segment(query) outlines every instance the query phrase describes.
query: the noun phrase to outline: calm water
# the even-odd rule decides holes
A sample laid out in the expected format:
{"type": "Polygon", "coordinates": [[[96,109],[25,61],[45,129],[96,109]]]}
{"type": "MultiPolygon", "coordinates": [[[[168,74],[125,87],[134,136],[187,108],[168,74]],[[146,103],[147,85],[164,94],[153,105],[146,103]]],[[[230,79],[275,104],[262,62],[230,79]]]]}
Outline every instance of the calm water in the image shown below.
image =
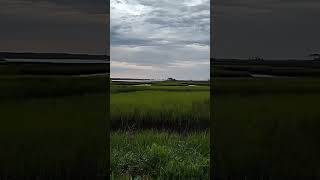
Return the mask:
{"type": "Polygon", "coordinates": [[[151,86],[151,84],[139,84],[137,85],[132,85],[135,86],[151,86]]]}
{"type": "Polygon", "coordinates": [[[281,76],[273,75],[259,74],[251,74],[252,77],[257,78],[296,78],[292,76],[293,77],[287,76],[281,76]]]}
{"type": "Polygon", "coordinates": [[[6,59],[6,61],[11,62],[34,62],[57,63],[105,63],[103,64],[109,63],[109,61],[103,60],[84,59],[6,59]]]}
{"type": "Polygon", "coordinates": [[[109,73],[95,73],[93,74],[87,74],[75,75],[73,76],[82,77],[91,77],[100,76],[104,76],[108,77],[109,75],[109,73]]]}
{"type": "Polygon", "coordinates": [[[117,80],[112,80],[112,82],[141,82],[145,83],[156,82],[165,81],[163,80],[140,80],[126,79],[115,79],[117,80]]]}
{"type": "Polygon", "coordinates": [[[259,74],[251,74],[252,77],[260,78],[258,77],[264,78],[269,77],[267,78],[277,77],[273,75],[259,74]]]}

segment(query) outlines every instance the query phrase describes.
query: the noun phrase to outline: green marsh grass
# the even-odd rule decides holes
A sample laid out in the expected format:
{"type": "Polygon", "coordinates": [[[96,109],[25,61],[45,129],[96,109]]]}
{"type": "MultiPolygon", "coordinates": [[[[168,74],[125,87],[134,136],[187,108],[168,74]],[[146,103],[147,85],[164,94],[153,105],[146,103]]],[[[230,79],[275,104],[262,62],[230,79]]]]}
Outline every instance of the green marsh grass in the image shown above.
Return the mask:
{"type": "Polygon", "coordinates": [[[212,107],[214,127],[214,143],[215,151],[213,156],[216,165],[215,170],[217,179],[250,178],[256,179],[263,176],[273,179],[318,179],[320,170],[318,164],[320,160],[318,153],[320,149],[318,141],[320,137],[319,129],[320,125],[320,90],[319,85],[320,79],[312,78],[308,78],[259,79],[221,79],[213,79],[213,89],[212,94],[213,98],[212,107]]]}
{"type": "MultiPolygon", "coordinates": [[[[114,129],[161,129],[177,131],[186,131],[206,129],[208,128],[209,120],[209,92],[201,91],[184,91],[180,88],[177,88],[179,92],[173,91],[174,88],[170,86],[168,89],[169,91],[162,90],[152,91],[154,90],[137,91],[122,93],[111,93],[111,127],[114,129]]],[[[164,90],[166,87],[162,87],[164,90]]],[[[184,87],[185,89],[190,87],[184,87]]]]}
{"type": "Polygon", "coordinates": [[[179,134],[146,130],[148,131],[128,132],[118,131],[111,133],[111,167],[114,171],[112,173],[113,179],[127,179],[131,178],[150,179],[195,179],[204,180],[209,178],[209,160],[210,154],[209,133],[207,132],[190,133],[186,136],[182,136],[179,134]]]}
{"type": "Polygon", "coordinates": [[[56,76],[22,76],[19,75],[15,76],[0,76],[0,99],[4,100],[19,99],[26,99],[39,98],[43,97],[52,98],[62,96],[82,95],[86,94],[99,93],[105,93],[109,84],[108,79],[104,76],[90,77],[56,76]]]}
{"type": "Polygon", "coordinates": [[[0,109],[1,120],[0,125],[0,179],[25,179],[38,177],[40,179],[96,179],[100,175],[106,175],[107,158],[105,144],[107,140],[105,129],[107,125],[107,121],[108,97],[106,93],[108,81],[104,78],[82,78],[60,77],[31,77],[11,76],[11,77],[0,77],[1,94],[0,109]]]}
{"type": "Polygon", "coordinates": [[[124,83],[111,84],[111,100],[110,104],[111,118],[111,159],[112,179],[130,179],[134,178],[139,179],[209,179],[209,159],[210,155],[209,130],[209,86],[200,85],[196,86],[188,86],[179,82],[175,87],[173,82],[162,82],[155,83],[150,86],[130,86],[124,83]]]}
{"type": "Polygon", "coordinates": [[[303,78],[298,78],[215,78],[211,80],[212,85],[212,89],[211,94],[213,97],[219,95],[232,95],[230,94],[239,95],[257,95],[259,96],[265,94],[265,95],[278,94],[291,94],[295,95],[308,94],[319,94],[320,90],[320,78],[303,78]]]}

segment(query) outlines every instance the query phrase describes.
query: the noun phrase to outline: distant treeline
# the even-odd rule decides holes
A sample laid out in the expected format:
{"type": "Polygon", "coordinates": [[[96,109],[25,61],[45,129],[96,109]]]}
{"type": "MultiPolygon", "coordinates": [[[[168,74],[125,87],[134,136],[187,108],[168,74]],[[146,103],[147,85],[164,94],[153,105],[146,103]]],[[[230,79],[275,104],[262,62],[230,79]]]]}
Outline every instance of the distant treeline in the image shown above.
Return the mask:
{"type": "Polygon", "coordinates": [[[263,60],[259,60],[241,59],[223,59],[211,58],[210,61],[211,61],[211,65],[261,65],[278,66],[297,67],[311,67],[315,68],[316,67],[320,67],[320,61],[314,60],[293,60],[295,59],[289,60],[280,59],[278,60],[266,60],[268,59],[263,60]]]}
{"type": "Polygon", "coordinates": [[[9,62],[11,63],[6,63],[0,64],[0,76],[3,75],[72,75],[91,74],[104,73],[108,73],[110,72],[110,68],[108,64],[94,63],[37,63],[13,62],[9,62]]]}
{"type": "Polygon", "coordinates": [[[135,78],[110,78],[113,80],[152,80],[150,79],[136,78],[135,78]]]}
{"type": "Polygon", "coordinates": [[[16,59],[88,59],[101,60],[105,60],[109,61],[110,59],[111,58],[107,55],[97,55],[81,54],[77,54],[59,53],[24,53],[6,52],[0,52],[0,60],[3,60],[7,58],[16,59]]]}
{"type": "Polygon", "coordinates": [[[211,77],[253,77],[253,74],[259,74],[276,76],[299,77],[320,77],[320,61],[314,60],[256,60],[234,59],[211,59],[211,77]]]}

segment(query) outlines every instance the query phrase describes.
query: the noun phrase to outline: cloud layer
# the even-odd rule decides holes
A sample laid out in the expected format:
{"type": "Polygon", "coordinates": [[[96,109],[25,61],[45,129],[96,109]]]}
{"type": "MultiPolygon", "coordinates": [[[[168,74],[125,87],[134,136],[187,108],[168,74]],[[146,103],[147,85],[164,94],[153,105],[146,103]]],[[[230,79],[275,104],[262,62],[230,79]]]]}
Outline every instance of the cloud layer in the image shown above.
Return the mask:
{"type": "Polygon", "coordinates": [[[172,77],[180,79],[209,79],[209,73],[210,32],[210,4],[209,0],[117,0],[111,0],[111,27],[110,31],[111,39],[111,77],[118,77],[156,78],[165,78],[172,77]]]}
{"type": "Polygon", "coordinates": [[[108,44],[108,7],[108,1],[102,0],[15,0],[0,0],[0,15],[1,29],[0,38],[1,42],[0,47],[0,51],[14,51],[19,52],[23,51],[42,52],[58,52],[81,53],[105,54],[108,44]]]}
{"type": "Polygon", "coordinates": [[[214,0],[212,6],[212,22],[214,27],[212,36],[213,40],[213,51],[212,55],[219,58],[247,58],[251,56],[261,56],[265,58],[276,59],[305,59],[308,54],[320,51],[320,24],[317,20],[320,16],[320,1],[315,0],[242,0],[214,0]]]}

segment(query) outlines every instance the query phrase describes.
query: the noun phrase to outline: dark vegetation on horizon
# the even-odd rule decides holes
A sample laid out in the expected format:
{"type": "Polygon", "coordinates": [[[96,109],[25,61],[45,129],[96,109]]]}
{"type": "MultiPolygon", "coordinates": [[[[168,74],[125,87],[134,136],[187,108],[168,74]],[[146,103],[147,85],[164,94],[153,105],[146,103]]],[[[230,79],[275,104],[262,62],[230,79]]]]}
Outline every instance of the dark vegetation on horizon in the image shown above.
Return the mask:
{"type": "MultiPolygon", "coordinates": [[[[119,81],[115,81],[111,83],[114,85],[135,85],[148,84],[154,86],[187,86],[191,85],[200,86],[209,86],[209,81],[175,81],[170,81],[166,80],[168,81],[151,82],[133,82],[119,81]]],[[[114,79],[112,78],[111,78],[112,80],[114,79]]]]}
{"type": "Polygon", "coordinates": [[[88,74],[105,73],[109,72],[109,66],[108,64],[98,63],[46,63],[40,62],[42,63],[36,62],[8,62],[4,63],[0,63],[0,75],[77,75],[88,74]]]}
{"type": "Polygon", "coordinates": [[[110,59],[109,56],[105,55],[97,55],[83,54],[79,54],[61,53],[37,53],[25,52],[21,53],[13,52],[0,52],[0,61],[1,59],[3,60],[7,58],[10,59],[89,59],[100,60],[104,60],[108,61],[110,59]]]}
{"type": "Polygon", "coordinates": [[[109,60],[109,56],[105,55],[98,55],[78,54],[56,53],[16,53],[0,52],[0,75],[54,75],[75,75],[90,74],[105,73],[110,72],[109,60]],[[56,62],[12,62],[4,60],[6,59],[11,59],[9,58],[28,59],[53,59],[58,61],[56,62]],[[72,63],[72,60],[105,60],[107,63],[99,63],[95,62],[89,63],[72,63]],[[59,59],[63,60],[63,62],[59,62],[59,59]],[[67,61],[70,60],[70,62],[67,61]]]}
{"type": "Polygon", "coordinates": [[[271,75],[275,76],[298,77],[320,77],[320,61],[316,60],[251,60],[229,59],[211,59],[211,77],[252,77],[252,75],[256,74],[271,75]]]}
{"type": "Polygon", "coordinates": [[[113,80],[152,80],[150,79],[136,78],[135,78],[110,78],[113,80]]]}

